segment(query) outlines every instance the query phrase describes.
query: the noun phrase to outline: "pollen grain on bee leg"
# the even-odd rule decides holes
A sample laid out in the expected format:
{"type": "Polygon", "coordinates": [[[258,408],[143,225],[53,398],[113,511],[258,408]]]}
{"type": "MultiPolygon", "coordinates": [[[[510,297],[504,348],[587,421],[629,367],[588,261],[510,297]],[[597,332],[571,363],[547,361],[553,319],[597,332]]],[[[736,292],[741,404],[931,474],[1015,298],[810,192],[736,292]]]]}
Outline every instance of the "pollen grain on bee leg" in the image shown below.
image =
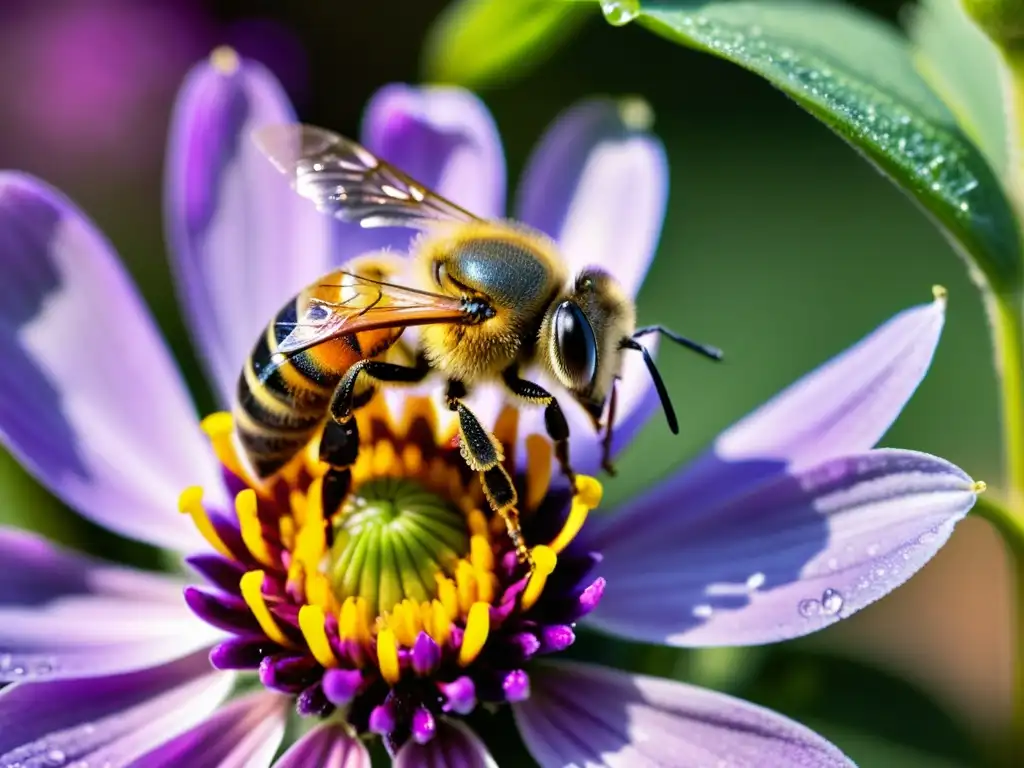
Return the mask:
{"type": "MultiPolygon", "coordinates": [[[[509,459],[500,465],[511,494],[528,500],[521,525],[515,505],[503,507],[510,515],[494,513],[480,476],[466,467],[457,447],[439,430],[437,414],[427,399],[410,398],[410,408],[396,419],[379,403],[357,412],[362,441],[351,488],[338,513],[325,520],[319,489],[322,475],[313,447],[260,488],[236,487],[233,516],[205,510],[201,488],[186,489],[178,502],[219,555],[232,563],[225,573],[243,573],[239,583],[218,585],[240,596],[221,599],[231,620],[217,619],[239,636],[214,654],[261,670],[263,684],[324,706],[298,708],[307,715],[327,716],[339,707],[354,731],[406,738],[413,726],[411,718],[462,716],[472,711],[481,695],[489,702],[518,700],[530,694],[521,669],[533,655],[562,651],[575,637],[563,630],[596,605],[592,559],[573,554],[569,546],[602,496],[598,481],[579,475],[574,492],[550,489],[552,446],[539,436],[527,439],[527,466],[516,469],[514,447],[502,446],[509,459]],[[227,646],[244,640],[252,646],[253,633],[265,639],[260,658],[240,657],[227,646]],[[555,578],[563,564],[571,578],[555,578]],[[529,553],[529,566],[520,561],[522,551],[529,553]],[[553,631],[562,641],[550,642],[553,631]]],[[[232,483],[242,479],[232,467],[237,458],[224,438],[231,433],[231,417],[223,413],[203,423],[232,483]]],[[[500,431],[505,440],[514,440],[516,419],[506,413],[500,431]]],[[[213,615],[208,602],[196,608],[201,617],[213,615]]]]}

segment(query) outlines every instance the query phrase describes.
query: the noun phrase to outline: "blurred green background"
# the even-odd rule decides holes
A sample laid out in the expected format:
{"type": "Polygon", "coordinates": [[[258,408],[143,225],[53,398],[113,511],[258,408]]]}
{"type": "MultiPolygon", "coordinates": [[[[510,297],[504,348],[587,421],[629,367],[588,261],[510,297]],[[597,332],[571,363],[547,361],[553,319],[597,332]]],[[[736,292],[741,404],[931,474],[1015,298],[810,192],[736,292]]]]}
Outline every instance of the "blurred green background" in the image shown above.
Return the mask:
{"type": "MultiPolygon", "coordinates": [[[[957,256],[917,209],[834,135],[760,80],[724,62],[667,44],[638,27],[611,28],[596,11],[580,32],[530,74],[482,93],[502,132],[513,182],[537,136],[564,106],[593,93],[639,94],[650,102],[671,163],[671,198],[658,258],[640,298],[640,320],[662,322],[727,350],[728,364],[713,367],[690,355],[664,354],[661,365],[682,417],[683,435],[674,439],[656,418],[622,463],[620,477],[609,486],[612,501],[670,470],[746,411],[905,307],[930,300],[934,282],[951,292],[946,330],[931,373],[884,443],[936,453],[997,485],[1000,464],[995,384],[982,307],[957,256]]],[[[377,87],[391,81],[417,82],[424,31],[446,4],[441,0],[402,0],[392,3],[316,0],[285,4],[268,0],[74,0],[6,0],[0,11],[0,166],[34,172],[66,191],[93,216],[118,248],[171,340],[203,407],[210,405],[170,289],[161,225],[162,152],[173,94],[190,63],[224,41],[267,63],[287,85],[303,120],[357,135],[362,105],[377,87]]],[[[840,626],[799,642],[753,651],[674,652],[582,638],[581,650],[616,664],[714,685],[788,712],[832,738],[864,766],[981,765],[983,746],[1007,721],[1010,676],[1007,573],[1000,544],[984,525],[970,519],[947,547],[909,586],[840,626]]],[[[154,554],[100,532],[62,509],[7,457],[0,457],[0,520],[42,530],[76,546],[145,564],[157,562],[154,554]]],[[[896,22],[902,3],[876,0],[857,4],[896,22]]],[[[501,718],[480,726],[501,739],[501,718]]]]}

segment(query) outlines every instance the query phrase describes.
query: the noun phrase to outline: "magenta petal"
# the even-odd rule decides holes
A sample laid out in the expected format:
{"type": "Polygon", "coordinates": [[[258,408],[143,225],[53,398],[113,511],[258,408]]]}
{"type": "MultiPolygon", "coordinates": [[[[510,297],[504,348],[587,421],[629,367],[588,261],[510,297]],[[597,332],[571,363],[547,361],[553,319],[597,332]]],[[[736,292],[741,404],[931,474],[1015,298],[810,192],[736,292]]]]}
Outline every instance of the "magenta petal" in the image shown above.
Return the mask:
{"type": "Polygon", "coordinates": [[[342,724],[326,723],[309,732],[295,744],[274,764],[274,768],[364,768],[370,768],[371,763],[369,754],[362,742],[349,736],[342,724]]]}
{"type": "Polygon", "coordinates": [[[516,722],[529,751],[541,766],[594,765],[653,765],[686,768],[693,766],[728,766],[732,768],[790,768],[797,765],[818,768],[856,768],[835,746],[805,727],[771,711],[725,695],[676,682],[578,663],[546,663],[537,666],[531,698],[513,705],[516,722]]]}
{"type": "MultiPolygon", "coordinates": [[[[464,89],[452,87],[415,87],[395,83],[381,89],[372,98],[366,110],[362,128],[363,142],[369,149],[441,195],[483,218],[499,218],[504,216],[505,190],[505,163],[500,137],[488,109],[477,97],[464,89]]],[[[405,232],[405,240],[394,244],[403,249],[410,237],[405,232]]]]}
{"type": "Polygon", "coordinates": [[[250,136],[259,125],[295,122],[295,114],[280,84],[261,64],[240,58],[226,49],[218,49],[209,61],[198,64],[188,76],[175,105],[167,158],[165,201],[166,226],[179,290],[189,326],[223,405],[231,402],[241,367],[263,327],[288,298],[331,268],[332,233],[339,228],[358,238],[359,229],[336,224],[291,190],[287,181],[259,151],[250,136]]]}
{"type": "Polygon", "coordinates": [[[716,457],[729,462],[773,460],[787,462],[794,468],[801,468],[835,456],[864,451],[874,447],[898,416],[925,376],[939,341],[944,322],[946,302],[943,292],[935,301],[900,312],[856,344],[795,383],[721,434],[712,446],[716,457]]]}
{"type": "Polygon", "coordinates": [[[165,743],[132,763],[132,768],[177,768],[182,765],[197,768],[260,768],[270,765],[284,735],[288,698],[261,691],[233,701],[208,719],[172,740],[165,743]]]}
{"type": "Polygon", "coordinates": [[[435,736],[423,745],[411,739],[398,751],[393,764],[394,768],[423,768],[427,766],[436,766],[440,768],[496,768],[496,763],[481,740],[474,734],[470,728],[460,721],[437,719],[435,736]]]}
{"type": "Polygon", "coordinates": [[[168,577],[114,566],[60,549],[31,534],[0,527],[0,682],[98,676],[133,670],[175,660],[211,646],[218,639],[218,633],[192,616],[181,599],[182,584],[168,577]]]}
{"type": "Polygon", "coordinates": [[[589,265],[601,267],[617,277],[630,297],[636,295],[654,255],[662,227],[668,191],[667,163],[662,143],[648,131],[650,118],[649,107],[637,100],[594,99],[579,103],[565,112],[546,133],[527,164],[517,201],[517,218],[556,239],[573,272],[589,265]]]}
{"type": "Polygon", "coordinates": [[[0,441],[52,491],[83,515],[119,533],[161,546],[182,550],[205,547],[200,537],[177,509],[178,494],[189,484],[220,488],[219,472],[199,427],[187,390],[150,316],[111,247],[80,210],[53,188],[30,176],[0,172],[0,256],[3,274],[0,296],[0,441]],[[114,350],[121,351],[115,365],[108,359],[114,350]]]}
{"type": "Polygon", "coordinates": [[[604,552],[600,570],[608,582],[602,602],[588,620],[604,630],[632,638],[683,646],[748,645],[772,642],[813,632],[852,614],[901,585],[935,555],[976,501],[974,482],[963,471],[942,459],[911,451],[879,450],[831,460],[799,472],[786,472],[782,467],[752,462],[746,479],[735,466],[736,483],[710,494],[671,493],[665,486],[635,503],[626,514],[591,534],[586,545],[604,552]]]}
{"type": "Polygon", "coordinates": [[[173,663],[117,676],[13,685],[0,693],[0,765],[46,765],[59,751],[62,764],[126,765],[141,755],[205,719],[226,697],[233,683],[232,675],[212,670],[204,654],[196,654],[173,663]]]}

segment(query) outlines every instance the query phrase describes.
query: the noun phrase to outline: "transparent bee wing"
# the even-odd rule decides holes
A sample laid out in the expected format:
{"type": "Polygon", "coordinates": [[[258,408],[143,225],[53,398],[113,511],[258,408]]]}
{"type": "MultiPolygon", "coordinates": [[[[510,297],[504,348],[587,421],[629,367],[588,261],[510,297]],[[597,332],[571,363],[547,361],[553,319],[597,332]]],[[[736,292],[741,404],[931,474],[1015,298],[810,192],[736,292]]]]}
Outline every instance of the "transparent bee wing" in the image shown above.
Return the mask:
{"type": "Polygon", "coordinates": [[[338,289],[338,300],[310,299],[302,316],[290,328],[278,346],[275,356],[281,355],[283,360],[293,355],[344,335],[385,328],[394,328],[435,323],[473,322],[473,313],[462,298],[438,294],[374,280],[343,271],[341,285],[321,285],[314,288],[327,290],[338,289]]]}
{"type": "Polygon", "coordinates": [[[253,139],[259,148],[281,172],[288,176],[297,193],[312,201],[320,211],[365,227],[400,226],[423,229],[439,222],[463,222],[477,220],[474,215],[433,192],[395,167],[376,157],[358,143],[322,128],[299,124],[282,124],[263,127],[253,132],[253,139]]]}

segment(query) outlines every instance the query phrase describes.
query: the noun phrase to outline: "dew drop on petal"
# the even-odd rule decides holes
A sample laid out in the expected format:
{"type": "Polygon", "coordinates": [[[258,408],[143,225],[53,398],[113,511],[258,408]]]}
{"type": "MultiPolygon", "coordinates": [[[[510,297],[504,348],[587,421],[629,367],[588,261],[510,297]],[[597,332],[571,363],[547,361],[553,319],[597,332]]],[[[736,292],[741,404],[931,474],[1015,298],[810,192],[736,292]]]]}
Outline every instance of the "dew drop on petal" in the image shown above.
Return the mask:
{"type": "Polygon", "coordinates": [[[828,588],[823,592],[821,600],[821,605],[824,613],[828,615],[836,615],[841,609],[844,603],[844,597],[840,592],[832,588],[828,588]]]}
{"type": "Polygon", "coordinates": [[[811,618],[820,615],[822,611],[822,605],[817,599],[803,599],[798,604],[798,610],[801,615],[806,618],[811,618]]]}

